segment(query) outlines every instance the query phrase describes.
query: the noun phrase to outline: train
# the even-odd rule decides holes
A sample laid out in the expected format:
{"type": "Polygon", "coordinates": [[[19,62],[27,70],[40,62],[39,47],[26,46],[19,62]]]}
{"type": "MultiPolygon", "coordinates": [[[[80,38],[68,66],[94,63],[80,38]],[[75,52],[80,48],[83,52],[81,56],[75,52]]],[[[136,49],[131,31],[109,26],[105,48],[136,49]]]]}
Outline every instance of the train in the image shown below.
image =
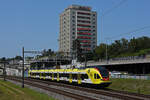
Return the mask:
{"type": "Polygon", "coordinates": [[[28,72],[28,77],[32,78],[48,80],[60,82],[68,82],[70,84],[74,84],[74,83],[79,85],[84,84],[88,85],[89,86],[96,85],[98,87],[107,87],[112,83],[109,79],[109,72],[105,67],[101,66],[88,66],[84,67],[78,68],[60,69],[38,69],[30,68],[28,72]]]}

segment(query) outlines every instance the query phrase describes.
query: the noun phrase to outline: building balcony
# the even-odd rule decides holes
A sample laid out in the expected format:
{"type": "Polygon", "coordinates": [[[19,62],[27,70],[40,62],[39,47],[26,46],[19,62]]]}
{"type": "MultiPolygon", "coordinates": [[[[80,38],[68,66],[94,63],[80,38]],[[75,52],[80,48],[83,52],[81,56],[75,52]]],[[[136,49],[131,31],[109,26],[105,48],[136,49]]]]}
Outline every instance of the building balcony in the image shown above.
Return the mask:
{"type": "Polygon", "coordinates": [[[88,20],[84,20],[80,19],[82,20],[77,20],[78,25],[80,22],[80,24],[83,23],[81,24],[88,23],[88,24],[92,22],[88,20]]]}
{"type": "Polygon", "coordinates": [[[91,25],[89,24],[77,24],[77,26],[86,27],[91,27],[91,25]]]}
{"type": "Polygon", "coordinates": [[[80,40],[81,43],[91,43],[91,40],[80,40]]]}
{"type": "Polygon", "coordinates": [[[77,34],[84,35],[91,35],[91,33],[83,32],[77,32],[77,34]]]}
{"type": "Polygon", "coordinates": [[[77,18],[85,19],[90,20],[92,18],[88,16],[77,16],[77,18]]]}
{"type": "Polygon", "coordinates": [[[81,48],[82,50],[87,51],[91,51],[91,48],[81,48]]]}
{"type": "Polygon", "coordinates": [[[77,12],[77,14],[82,15],[91,15],[91,13],[85,12],[77,12]]]}
{"type": "Polygon", "coordinates": [[[81,39],[91,39],[91,37],[85,36],[79,36],[76,38],[81,39]]]}
{"type": "Polygon", "coordinates": [[[90,44],[79,44],[84,47],[85,46],[91,47],[90,46],[92,45],[90,44]]]}
{"type": "Polygon", "coordinates": [[[91,29],[89,28],[77,28],[78,31],[82,30],[91,31],[91,29]]]}

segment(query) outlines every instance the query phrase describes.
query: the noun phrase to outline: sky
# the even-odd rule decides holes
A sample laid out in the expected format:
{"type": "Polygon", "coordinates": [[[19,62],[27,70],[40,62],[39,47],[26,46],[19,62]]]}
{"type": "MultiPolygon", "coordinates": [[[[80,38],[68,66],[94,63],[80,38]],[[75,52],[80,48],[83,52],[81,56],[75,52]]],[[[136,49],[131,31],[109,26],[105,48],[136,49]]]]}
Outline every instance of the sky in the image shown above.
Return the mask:
{"type": "Polygon", "coordinates": [[[64,9],[73,4],[92,7],[92,10],[97,11],[98,17],[97,16],[98,22],[98,27],[97,25],[98,33],[97,31],[98,37],[98,46],[102,42],[107,42],[111,43],[117,39],[125,38],[129,39],[135,37],[150,36],[150,0],[0,0],[0,57],[14,57],[17,55],[21,55],[23,45],[25,48],[25,50],[37,50],[39,51],[45,49],[51,49],[56,51],[58,50],[59,22],[59,14],[64,11],[64,9]]]}

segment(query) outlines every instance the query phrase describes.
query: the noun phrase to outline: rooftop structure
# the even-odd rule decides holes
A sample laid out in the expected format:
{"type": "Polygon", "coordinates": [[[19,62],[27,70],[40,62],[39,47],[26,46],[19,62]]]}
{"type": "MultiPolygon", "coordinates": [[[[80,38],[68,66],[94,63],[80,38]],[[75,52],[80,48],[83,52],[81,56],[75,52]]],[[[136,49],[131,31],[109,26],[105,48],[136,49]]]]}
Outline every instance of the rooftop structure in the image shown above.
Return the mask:
{"type": "Polygon", "coordinates": [[[92,11],[92,8],[87,6],[71,5],[63,11],[60,15],[60,25],[59,42],[59,52],[73,52],[73,41],[77,39],[80,41],[80,45],[83,52],[86,52],[93,51],[97,45],[97,13],[94,11],[92,11]]]}

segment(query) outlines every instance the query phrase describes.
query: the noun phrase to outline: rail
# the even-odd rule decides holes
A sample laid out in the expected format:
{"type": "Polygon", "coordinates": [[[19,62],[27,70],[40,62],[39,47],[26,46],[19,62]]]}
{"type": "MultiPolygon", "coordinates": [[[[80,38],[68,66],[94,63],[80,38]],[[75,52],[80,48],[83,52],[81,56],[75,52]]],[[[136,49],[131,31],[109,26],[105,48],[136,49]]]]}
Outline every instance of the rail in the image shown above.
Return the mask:
{"type": "MultiPolygon", "coordinates": [[[[71,85],[66,84],[62,83],[53,82],[48,80],[49,81],[43,80],[33,79],[29,78],[25,78],[25,80],[31,82],[33,85],[33,82],[36,82],[42,84],[48,84],[46,85],[42,85],[45,86],[49,86],[53,85],[51,86],[56,88],[54,89],[59,89],[59,91],[61,91],[60,89],[65,90],[65,92],[71,96],[73,95],[71,94],[69,94],[68,91],[75,91],[71,93],[81,93],[79,94],[72,94],[76,96],[78,95],[80,97],[85,96],[82,98],[86,98],[86,97],[88,98],[86,99],[91,98],[91,100],[100,98],[107,99],[110,97],[114,99],[129,100],[148,100],[150,99],[150,95],[146,95],[140,94],[132,93],[121,91],[112,90],[108,89],[94,89],[93,87],[91,88],[87,87],[83,87],[71,85]],[[89,97],[89,92],[91,96],[89,97]]],[[[19,79],[18,76],[17,79],[19,79]]],[[[58,93],[57,90],[56,92],[58,93]]],[[[12,78],[14,78],[13,76],[12,78]]],[[[26,82],[25,83],[26,85],[26,82]]]]}

